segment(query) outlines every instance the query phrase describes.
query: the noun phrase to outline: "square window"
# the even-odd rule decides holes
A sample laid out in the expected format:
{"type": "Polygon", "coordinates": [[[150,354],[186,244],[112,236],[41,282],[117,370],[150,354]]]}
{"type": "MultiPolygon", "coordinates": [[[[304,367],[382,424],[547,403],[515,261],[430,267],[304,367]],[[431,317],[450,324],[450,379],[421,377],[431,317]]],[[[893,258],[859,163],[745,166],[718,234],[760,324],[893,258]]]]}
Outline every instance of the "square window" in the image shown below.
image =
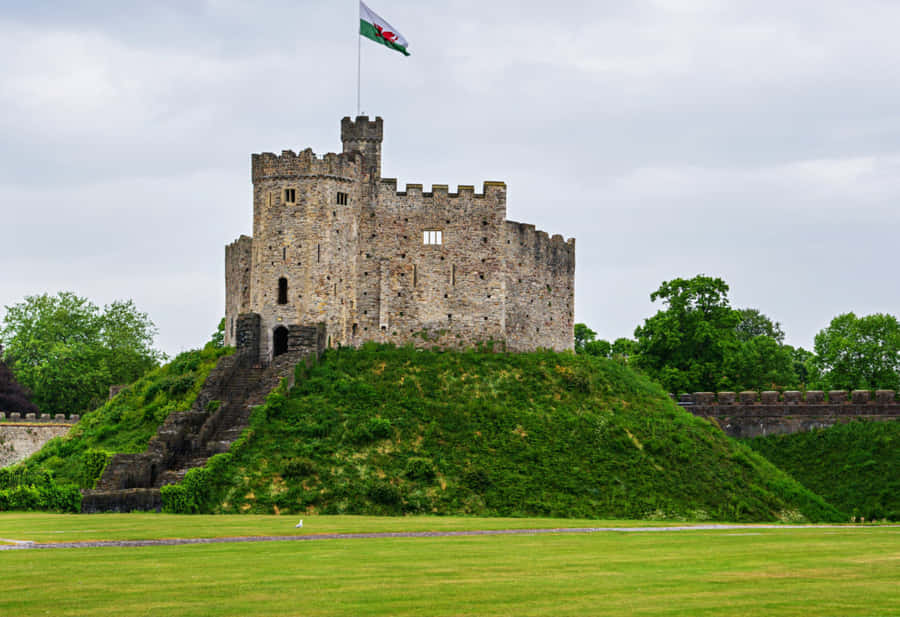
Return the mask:
{"type": "Polygon", "coordinates": [[[424,230],[423,233],[423,244],[428,245],[442,245],[442,230],[424,230]]]}
{"type": "Polygon", "coordinates": [[[284,202],[287,204],[296,204],[296,189],[290,188],[285,188],[284,191],[284,202]]]}
{"type": "Polygon", "coordinates": [[[337,198],[336,200],[338,205],[347,205],[348,201],[348,194],[343,192],[337,192],[337,198]]]}

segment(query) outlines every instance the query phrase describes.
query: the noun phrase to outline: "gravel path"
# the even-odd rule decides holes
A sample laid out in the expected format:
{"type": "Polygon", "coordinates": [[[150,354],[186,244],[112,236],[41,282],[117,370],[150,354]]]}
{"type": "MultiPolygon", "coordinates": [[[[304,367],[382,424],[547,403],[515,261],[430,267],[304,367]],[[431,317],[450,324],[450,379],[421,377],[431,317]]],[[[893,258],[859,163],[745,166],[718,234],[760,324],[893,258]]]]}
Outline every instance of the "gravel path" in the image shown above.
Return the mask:
{"type": "Polygon", "coordinates": [[[815,528],[848,528],[847,526],[829,525],[787,525],[765,524],[752,525],[732,524],[711,524],[707,525],[651,527],[596,527],[451,531],[350,533],[338,533],[280,536],[219,537],[215,538],[181,538],[145,540],[95,541],[38,543],[33,542],[9,540],[14,545],[0,545],[0,551],[44,549],[127,547],[170,546],[206,544],[287,541],[313,541],[359,539],[404,538],[459,537],[509,535],[565,534],[569,533],[580,534],[604,532],[638,533],[699,531],[778,529],[785,530],[815,528]]]}

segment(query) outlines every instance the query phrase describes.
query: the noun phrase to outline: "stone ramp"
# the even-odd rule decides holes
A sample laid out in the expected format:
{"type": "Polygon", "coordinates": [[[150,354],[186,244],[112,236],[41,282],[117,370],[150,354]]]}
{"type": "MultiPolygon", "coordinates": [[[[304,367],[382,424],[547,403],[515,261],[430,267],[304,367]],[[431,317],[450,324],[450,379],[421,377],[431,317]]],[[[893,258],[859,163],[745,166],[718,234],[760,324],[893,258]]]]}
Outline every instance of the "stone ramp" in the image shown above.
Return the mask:
{"type": "Polygon", "coordinates": [[[113,456],[93,490],[82,490],[82,513],[104,512],[159,511],[161,507],[160,488],[165,485],[179,483],[190,469],[203,466],[210,456],[229,450],[231,445],[248,426],[252,409],[264,402],[266,397],[284,378],[292,386],[297,363],[314,361],[321,350],[312,353],[292,352],[279,356],[267,367],[251,363],[246,356],[238,354],[221,358],[209,375],[191,410],[171,413],[149,443],[147,451],[137,454],[118,454],[113,456]]]}

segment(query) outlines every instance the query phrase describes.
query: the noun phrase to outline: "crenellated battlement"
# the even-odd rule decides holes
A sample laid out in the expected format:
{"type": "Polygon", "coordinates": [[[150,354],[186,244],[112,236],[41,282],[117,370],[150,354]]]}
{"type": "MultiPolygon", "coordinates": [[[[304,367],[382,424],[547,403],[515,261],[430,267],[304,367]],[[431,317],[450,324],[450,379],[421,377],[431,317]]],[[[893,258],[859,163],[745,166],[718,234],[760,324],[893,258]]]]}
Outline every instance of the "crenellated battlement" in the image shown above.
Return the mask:
{"type": "Polygon", "coordinates": [[[845,422],[856,419],[877,420],[900,420],[900,403],[894,390],[817,391],[765,391],[760,393],[755,391],[731,392],[698,392],[677,396],[678,404],[698,416],[712,419],[732,437],[751,437],[769,434],[791,433],[827,427],[839,422],[845,422]]]}
{"type": "Polygon", "coordinates": [[[854,390],[849,392],[842,390],[825,391],[811,390],[806,392],[798,391],[765,391],[761,392],[753,391],[732,392],[724,391],[716,393],[710,392],[697,392],[690,394],[683,394],[678,397],[679,404],[686,406],[696,405],[707,406],[755,405],[760,406],[830,405],[897,405],[900,409],[900,403],[894,390],[854,390]]]}
{"type": "Polygon", "coordinates": [[[252,246],[252,237],[243,234],[231,243],[226,246],[226,255],[234,251],[240,251],[249,250],[249,247],[252,246]]]}
{"type": "Polygon", "coordinates": [[[424,197],[432,197],[463,198],[477,199],[496,198],[501,199],[505,202],[507,188],[505,182],[485,181],[481,193],[476,193],[474,185],[458,185],[456,192],[449,192],[449,185],[443,184],[433,184],[431,191],[425,191],[422,183],[407,183],[404,191],[397,191],[398,182],[396,178],[381,178],[381,185],[387,187],[395,196],[406,197],[413,195],[418,195],[424,197]]]}
{"type": "Polygon", "coordinates": [[[537,230],[534,224],[525,224],[513,221],[506,221],[508,239],[515,250],[515,244],[520,249],[531,254],[537,259],[544,259],[547,254],[560,254],[571,260],[574,267],[575,239],[571,238],[567,240],[561,235],[557,234],[550,236],[546,231],[537,230]]]}
{"type": "Polygon", "coordinates": [[[300,177],[326,177],[352,181],[360,180],[362,174],[361,161],[359,155],[352,152],[339,154],[333,153],[328,153],[318,158],[312,150],[308,148],[298,153],[291,150],[285,150],[279,155],[267,152],[251,156],[252,179],[254,183],[265,180],[289,179],[300,177]]]}
{"type": "Polygon", "coordinates": [[[341,138],[342,142],[360,141],[374,141],[381,142],[383,139],[383,120],[380,116],[371,121],[367,116],[357,116],[355,120],[348,117],[341,118],[341,138]]]}

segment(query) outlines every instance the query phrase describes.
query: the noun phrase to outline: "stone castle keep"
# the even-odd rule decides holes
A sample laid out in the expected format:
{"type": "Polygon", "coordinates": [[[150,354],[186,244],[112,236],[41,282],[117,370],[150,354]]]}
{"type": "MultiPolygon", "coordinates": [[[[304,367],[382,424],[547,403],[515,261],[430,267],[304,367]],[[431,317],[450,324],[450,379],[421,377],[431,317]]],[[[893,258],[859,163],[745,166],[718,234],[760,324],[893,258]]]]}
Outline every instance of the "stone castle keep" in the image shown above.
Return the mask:
{"type": "Polygon", "coordinates": [[[426,193],[421,184],[408,184],[405,191],[397,191],[397,179],[381,178],[383,121],[363,116],[341,120],[342,153],[316,157],[312,151],[253,154],[252,159],[253,205],[253,237],[242,236],[226,248],[226,344],[252,350],[263,363],[308,344],[309,326],[323,323],[327,346],[357,346],[367,341],[466,348],[488,340],[503,343],[510,352],[540,349],[569,350],[573,348],[575,241],[536,230],[534,226],[506,220],[506,185],[502,182],[485,182],[481,194],[463,184],[452,194],[447,185],[435,185],[426,193]]]}

